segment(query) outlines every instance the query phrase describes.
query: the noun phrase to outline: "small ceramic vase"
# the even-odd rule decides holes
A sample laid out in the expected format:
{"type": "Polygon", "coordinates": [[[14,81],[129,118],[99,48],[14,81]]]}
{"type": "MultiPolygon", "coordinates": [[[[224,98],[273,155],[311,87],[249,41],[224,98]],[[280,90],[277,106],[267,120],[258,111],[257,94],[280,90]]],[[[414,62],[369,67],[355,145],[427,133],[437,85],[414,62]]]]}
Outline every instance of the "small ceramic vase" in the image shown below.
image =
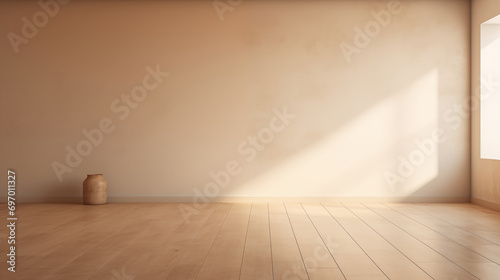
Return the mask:
{"type": "Polygon", "coordinates": [[[95,205],[106,204],[107,200],[107,182],[102,174],[89,174],[83,183],[83,203],[86,205],[95,205]]]}

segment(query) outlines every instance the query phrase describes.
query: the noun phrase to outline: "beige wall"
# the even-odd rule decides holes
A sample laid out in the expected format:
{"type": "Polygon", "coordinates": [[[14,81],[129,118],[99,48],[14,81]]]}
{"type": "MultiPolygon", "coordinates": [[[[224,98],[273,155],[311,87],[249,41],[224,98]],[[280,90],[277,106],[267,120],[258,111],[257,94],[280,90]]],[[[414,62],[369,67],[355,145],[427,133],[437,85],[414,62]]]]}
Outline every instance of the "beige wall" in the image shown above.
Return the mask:
{"type": "MultiPolygon", "coordinates": [[[[492,160],[480,159],[480,109],[479,107],[472,111],[472,193],[473,201],[489,206],[500,209],[500,161],[496,160],[492,160]]],[[[472,0],[472,55],[471,59],[472,67],[472,80],[473,98],[478,100],[479,93],[478,89],[480,85],[480,24],[500,14],[500,2],[495,0],[472,0]]],[[[498,81],[498,77],[494,80],[498,81]]]]}
{"type": "MultiPolygon", "coordinates": [[[[405,1],[393,3],[384,1],[253,1],[221,5],[218,14],[211,1],[73,1],[60,6],[44,26],[43,15],[38,14],[38,32],[23,40],[13,35],[23,36],[23,16],[30,21],[41,9],[35,1],[0,1],[0,51],[1,181],[5,181],[7,167],[15,168],[18,174],[18,197],[24,200],[81,196],[81,184],[87,173],[104,173],[108,181],[108,195],[115,198],[190,197],[194,195],[224,197],[366,197],[383,200],[389,198],[417,201],[468,200],[470,193],[470,121],[460,108],[469,95],[470,2],[465,0],[405,1]],[[171,74],[149,79],[146,66],[171,74]],[[89,154],[80,161],[68,155],[67,148],[89,154]],[[210,171],[231,179],[227,186],[211,178],[210,171]],[[94,132],[94,144],[86,140],[82,130],[94,132]],[[276,114],[285,109],[291,116],[283,122],[276,114]],[[253,147],[248,136],[262,137],[253,147]],[[140,102],[125,100],[132,92],[140,102]],[[60,182],[54,170],[54,163],[62,173],[60,182]],[[150,90],[145,94],[140,93],[142,83],[150,90]],[[16,37],[17,55],[11,42],[16,37]]],[[[487,174],[493,174],[492,163],[488,163],[487,174]]]]}

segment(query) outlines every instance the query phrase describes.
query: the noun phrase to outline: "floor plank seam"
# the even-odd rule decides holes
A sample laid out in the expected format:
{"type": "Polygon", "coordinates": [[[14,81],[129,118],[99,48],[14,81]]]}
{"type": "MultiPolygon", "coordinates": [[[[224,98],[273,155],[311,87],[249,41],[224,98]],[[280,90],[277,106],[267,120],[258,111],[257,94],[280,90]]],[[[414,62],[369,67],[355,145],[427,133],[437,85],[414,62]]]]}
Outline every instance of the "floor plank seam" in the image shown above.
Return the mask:
{"type": "MultiPolygon", "coordinates": [[[[470,275],[477,279],[479,279],[476,275],[472,274],[472,273],[453,261],[447,257],[430,246],[416,237],[414,235],[402,228],[398,225],[380,214],[372,209],[368,207],[368,209],[369,209],[392,224],[399,228],[414,238],[422,244],[426,246],[428,248],[432,250],[458,267],[470,275]]],[[[381,204],[385,206],[382,202],[381,204]]]]}
{"type": "Polygon", "coordinates": [[[274,259],[272,245],[271,225],[270,212],[269,207],[269,203],[266,203],[267,209],[268,224],[269,242],[271,257],[271,268],[272,276],[273,280],[274,280],[275,276],[274,259]]]}
{"type": "Polygon", "coordinates": [[[428,272],[423,269],[416,263],[403,252],[391,242],[386,238],[382,235],[370,225],[363,219],[360,217],[350,209],[343,204],[345,203],[340,203],[355,216],[382,238],[395,249],[408,259],[408,260],[421,270],[431,278],[434,279],[428,272]]]}
{"type": "Polygon", "coordinates": [[[216,235],[215,235],[214,239],[211,243],[210,249],[208,251],[199,269],[197,274],[196,275],[195,279],[198,279],[200,273],[203,268],[210,253],[216,240],[218,235],[219,235],[220,231],[226,222],[227,221],[227,217],[234,206],[234,204],[230,204],[231,206],[229,210],[226,213],[224,217],[224,220],[218,230],[216,235]]]}
{"type": "Polygon", "coordinates": [[[445,223],[449,224],[449,225],[457,228],[469,234],[471,234],[477,236],[477,237],[489,242],[490,242],[498,246],[500,246],[500,244],[485,238],[476,234],[472,232],[469,232],[462,228],[462,227],[452,224],[445,220],[438,217],[427,212],[421,211],[421,212],[426,214],[445,223]]]}
{"type": "MultiPolygon", "coordinates": [[[[461,247],[462,247],[472,252],[477,254],[493,263],[497,264],[498,266],[498,263],[494,262],[488,258],[487,258],[468,248],[464,246],[463,246],[459,243],[438,232],[424,224],[401,212],[396,209],[392,208],[393,207],[387,206],[391,209],[403,215],[421,225],[437,233],[454,243],[455,243],[461,247]]],[[[479,279],[480,279],[477,275],[473,274],[470,270],[466,269],[457,263],[452,261],[453,263],[479,279]]]]}
{"type": "Polygon", "coordinates": [[[243,267],[243,264],[245,256],[245,252],[248,235],[249,226],[250,224],[253,207],[253,204],[255,203],[251,203],[250,211],[249,212],[248,217],[249,215],[248,219],[246,231],[244,245],[243,250],[241,263],[240,268],[239,278],[237,279],[241,279],[241,275],[243,267]]]}
{"type": "Polygon", "coordinates": [[[305,261],[304,260],[303,254],[298,243],[297,237],[296,236],[295,231],[293,228],[292,222],[291,222],[287,207],[285,203],[283,203],[283,206],[285,210],[292,232],[294,236],[295,241],[301,257],[304,268],[305,271],[308,279],[310,280],[309,272],[308,272],[305,261]]]}
{"type": "Polygon", "coordinates": [[[354,238],[345,228],[333,215],[326,207],[324,204],[325,203],[320,203],[324,208],[336,222],[349,236],[363,252],[371,261],[384,275],[387,279],[390,279],[386,273],[386,272],[381,269],[380,267],[366,251],[362,247],[354,238]]]}
{"type": "MultiPolygon", "coordinates": [[[[200,229],[197,233],[189,243],[183,253],[178,259],[176,263],[173,267],[173,268],[178,267],[177,266],[182,259],[184,257],[191,246],[196,239],[210,220],[211,216],[212,218],[216,211],[217,207],[214,209],[212,209],[212,211],[203,224],[200,228],[200,229]]],[[[165,279],[168,279],[174,270],[175,269],[172,269],[169,273],[165,279]]]]}
{"type": "MultiPolygon", "coordinates": [[[[441,235],[452,242],[455,243],[460,246],[488,260],[491,262],[496,264],[500,266],[500,263],[494,261],[478,252],[471,249],[454,240],[443,234],[424,224],[406,215],[404,216],[406,216],[418,223],[437,233],[441,235]]],[[[429,215],[420,211],[418,211],[429,216],[431,215],[429,215]]],[[[396,210],[394,210],[400,213],[401,213],[400,211],[396,210]]],[[[403,215],[405,214],[403,213],[402,213],[403,215]]]]}
{"type": "Polygon", "coordinates": [[[321,239],[326,248],[327,248],[330,255],[334,261],[338,268],[344,278],[345,279],[347,280],[347,278],[339,265],[337,261],[330,250],[328,246],[322,237],[319,231],[304,207],[302,203],[300,203],[301,206],[313,226],[321,239]]]}

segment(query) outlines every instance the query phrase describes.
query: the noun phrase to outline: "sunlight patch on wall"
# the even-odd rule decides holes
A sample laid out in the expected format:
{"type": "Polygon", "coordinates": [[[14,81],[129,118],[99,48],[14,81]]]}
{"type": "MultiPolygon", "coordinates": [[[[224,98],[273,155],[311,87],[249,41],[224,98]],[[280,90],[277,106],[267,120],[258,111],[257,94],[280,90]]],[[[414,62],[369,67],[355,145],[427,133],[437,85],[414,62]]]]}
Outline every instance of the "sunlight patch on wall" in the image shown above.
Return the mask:
{"type": "MultiPolygon", "coordinates": [[[[438,146],[428,155],[423,152],[424,157],[418,165],[413,166],[412,174],[404,178],[404,182],[395,187],[389,186],[384,178],[384,173],[388,171],[398,174],[398,168],[401,158],[413,163],[412,154],[421,150],[416,143],[429,137],[430,133],[438,127],[439,70],[435,69],[429,72],[398,92],[383,100],[314,144],[296,152],[292,157],[252,180],[228,189],[229,196],[364,196],[408,196],[438,176],[438,146]]],[[[360,98],[366,93],[360,93],[360,98]]]]}

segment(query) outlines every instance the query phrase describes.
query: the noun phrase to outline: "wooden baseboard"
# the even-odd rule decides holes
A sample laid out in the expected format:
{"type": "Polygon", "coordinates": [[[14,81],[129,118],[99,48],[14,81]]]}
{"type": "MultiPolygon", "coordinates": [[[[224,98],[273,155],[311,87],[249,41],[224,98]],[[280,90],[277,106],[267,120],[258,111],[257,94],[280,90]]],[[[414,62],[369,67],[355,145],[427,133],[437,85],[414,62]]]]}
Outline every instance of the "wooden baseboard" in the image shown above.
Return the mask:
{"type": "MultiPolygon", "coordinates": [[[[211,198],[197,197],[155,196],[109,196],[107,202],[114,203],[166,203],[170,202],[179,203],[190,203],[194,202],[198,203],[207,202],[388,202],[429,203],[470,203],[470,197],[215,197],[211,198]]],[[[24,197],[18,196],[15,201],[22,203],[82,203],[82,197],[24,197]]],[[[0,202],[6,203],[7,197],[0,197],[0,202]]]]}
{"type": "Polygon", "coordinates": [[[477,198],[472,197],[471,199],[471,203],[487,208],[497,211],[500,211],[500,204],[484,200],[477,198]]]}

